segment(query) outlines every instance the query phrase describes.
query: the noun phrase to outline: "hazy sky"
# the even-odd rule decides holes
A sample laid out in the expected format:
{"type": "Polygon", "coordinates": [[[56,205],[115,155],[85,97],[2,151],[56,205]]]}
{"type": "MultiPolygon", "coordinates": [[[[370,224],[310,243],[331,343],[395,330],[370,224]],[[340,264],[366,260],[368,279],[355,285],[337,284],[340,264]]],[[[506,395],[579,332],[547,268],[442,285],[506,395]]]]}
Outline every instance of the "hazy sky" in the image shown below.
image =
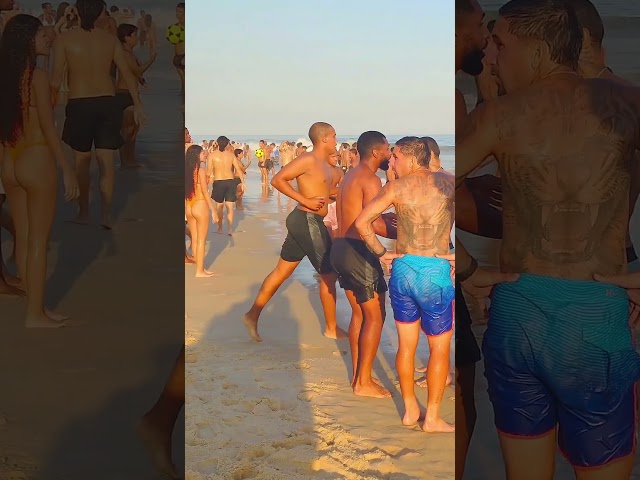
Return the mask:
{"type": "Polygon", "coordinates": [[[190,0],[187,10],[187,83],[186,114],[187,126],[193,134],[257,135],[262,134],[284,135],[305,133],[314,121],[327,121],[335,127],[339,135],[358,134],[367,130],[379,130],[386,134],[449,134],[454,132],[454,4],[452,0],[348,0],[301,1],[297,0],[241,0],[214,2],[207,0],[190,0]]]}

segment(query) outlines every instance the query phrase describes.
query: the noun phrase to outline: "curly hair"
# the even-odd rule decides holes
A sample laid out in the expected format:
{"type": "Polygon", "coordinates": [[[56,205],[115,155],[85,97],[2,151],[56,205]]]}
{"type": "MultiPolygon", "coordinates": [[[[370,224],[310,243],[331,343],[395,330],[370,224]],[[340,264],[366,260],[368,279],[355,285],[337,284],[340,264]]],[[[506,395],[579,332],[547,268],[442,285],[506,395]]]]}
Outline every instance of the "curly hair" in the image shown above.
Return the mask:
{"type": "Polygon", "coordinates": [[[13,147],[23,133],[25,112],[30,104],[30,88],[33,72],[36,67],[36,60],[35,35],[42,26],[40,19],[30,15],[18,14],[10,19],[7,23],[0,43],[0,94],[0,143],[13,147]]]}
{"type": "Polygon", "coordinates": [[[196,145],[192,145],[187,150],[185,154],[185,173],[184,177],[185,185],[185,199],[188,200],[194,196],[200,165],[200,156],[203,150],[202,146],[196,145]]]}

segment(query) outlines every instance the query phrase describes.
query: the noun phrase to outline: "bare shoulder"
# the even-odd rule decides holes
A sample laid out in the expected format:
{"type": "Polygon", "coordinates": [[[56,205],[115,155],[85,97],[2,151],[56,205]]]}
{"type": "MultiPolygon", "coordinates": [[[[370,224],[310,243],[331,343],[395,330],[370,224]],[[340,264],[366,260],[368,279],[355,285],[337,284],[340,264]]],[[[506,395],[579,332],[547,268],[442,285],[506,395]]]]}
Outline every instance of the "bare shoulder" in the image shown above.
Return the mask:
{"type": "Polygon", "coordinates": [[[432,173],[433,184],[438,190],[441,194],[449,198],[454,198],[455,194],[455,176],[443,171],[432,173]]]}

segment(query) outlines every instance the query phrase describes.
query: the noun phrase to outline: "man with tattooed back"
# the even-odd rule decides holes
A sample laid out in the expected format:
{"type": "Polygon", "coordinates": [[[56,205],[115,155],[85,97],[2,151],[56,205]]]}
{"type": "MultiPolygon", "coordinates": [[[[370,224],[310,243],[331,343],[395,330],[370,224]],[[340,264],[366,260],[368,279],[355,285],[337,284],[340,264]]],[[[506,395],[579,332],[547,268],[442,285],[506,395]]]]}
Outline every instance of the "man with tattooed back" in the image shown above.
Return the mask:
{"type": "MultiPolygon", "coordinates": [[[[500,271],[514,275],[513,280],[493,287],[489,324],[483,343],[485,371],[508,479],[553,479],[556,442],[573,466],[578,479],[628,479],[633,466],[636,434],[634,382],[640,378],[640,362],[628,328],[629,309],[627,291],[611,284],[593,281],[595,275],[611,275],[626,271],[625,238],[628,219],[631,154],[640,144],[640,91],[603,79],[582,79],[576,73],[583,35],[574,9],[562,0],[512,0],[501,8],[491,36],[498,49],[498,73],[507,94],[478,106],[469,116],[456,138],[456,184],[493,154],[500,168],[503,194],[503,238],[500,255],[500,271]]],[[[480,296],[487,293],[493,282],[457,241],[457,276],[471,294],[480,296]]]]}
{"type": "Polygon", "coordinates": [[[449,241],[454,212],[454,176],[444,172],[429,172],[430,154],[426,142],[416,137],[406,137],[396,142],[390,163],[398,178],[386,184],[382,190],[363,210],[355,222],[356,229],[371,251],[385,263],[393,266],[389,283],[390,296],[399,338],[399,344],[396,362],[405,409],[403,424],[409,426],[419,421],[420,411],[414,392],[414,361],[421,328],[428,338],[430,353],[427,374],[428,399],[426,416],[422,427],[425,432],[454,432],[454,427],[441,419],[439,411],[449,369],[450,346],[453,332],[453,303],[455,292],[451,276],[449,241]],[[373,224],[392,204],[395,208],[397,219],[397,235],[396,254],[388,253],[376,236],[373,224]]]}

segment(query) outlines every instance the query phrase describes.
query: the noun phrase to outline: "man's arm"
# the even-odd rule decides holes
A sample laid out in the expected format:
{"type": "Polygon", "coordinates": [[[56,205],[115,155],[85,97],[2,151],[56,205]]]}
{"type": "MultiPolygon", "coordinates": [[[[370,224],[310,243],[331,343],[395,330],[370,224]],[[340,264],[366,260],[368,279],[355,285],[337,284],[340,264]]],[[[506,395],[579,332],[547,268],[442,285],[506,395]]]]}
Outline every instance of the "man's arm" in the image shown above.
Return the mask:
{"type": "Polygon", "coordinates": [[[119,41],[115,40],[113,60],[124,80],[133,100],[135,108],[140,109],[142,108],[142,106],[139,94],[137,78],[130,69],[123,49],[119,41]]]}
{"type": "Polygon", "coordinates": [[[241,162],[240,162],[234,154],[233,162],[233,166],[235,170],[235,171],[239,173],[238,177],[240,178],[242,187],[242,190],[245,191],[245,179],[244,170],[241,162]]]}
{"type": "Polygon", "coordinates": [[[384,247],[378,239],[373,225],[376,220],[380,219],[382,213],[388,209],[395,201],[395,194],[391,184],[388,184],[368,203],[356,219],[354,223],[356,229],[369,248],[374,254],[379,255],[387,250],[384,247]]]}
{"type": "MultiPolygon", "coordinates": [[[[389,213],[387,214],[383,214],[378,218],[373,221],[372,226],[375,234],[386,238],[395,239],[397,238],[397,227],[394,225],[396,217],[395,213],[389,213]]],[[[362,205],[367,206],[373,201],[375,197],[381,193],[382,189],[382,183],[376,175],[375,181],[369,182],[364,186],[362,194],[362,205]]]]}
{"type": "Polygon", "coordinates": [[[307,198],[295,190],[289,183],[291,181],[299,177],[308,171],[310,164],[314,159],[309,155],[308,155],[298,157],[283,168],[272,178],[271,185],[283,194],[304,206],[306,206],[307,198]]]}

